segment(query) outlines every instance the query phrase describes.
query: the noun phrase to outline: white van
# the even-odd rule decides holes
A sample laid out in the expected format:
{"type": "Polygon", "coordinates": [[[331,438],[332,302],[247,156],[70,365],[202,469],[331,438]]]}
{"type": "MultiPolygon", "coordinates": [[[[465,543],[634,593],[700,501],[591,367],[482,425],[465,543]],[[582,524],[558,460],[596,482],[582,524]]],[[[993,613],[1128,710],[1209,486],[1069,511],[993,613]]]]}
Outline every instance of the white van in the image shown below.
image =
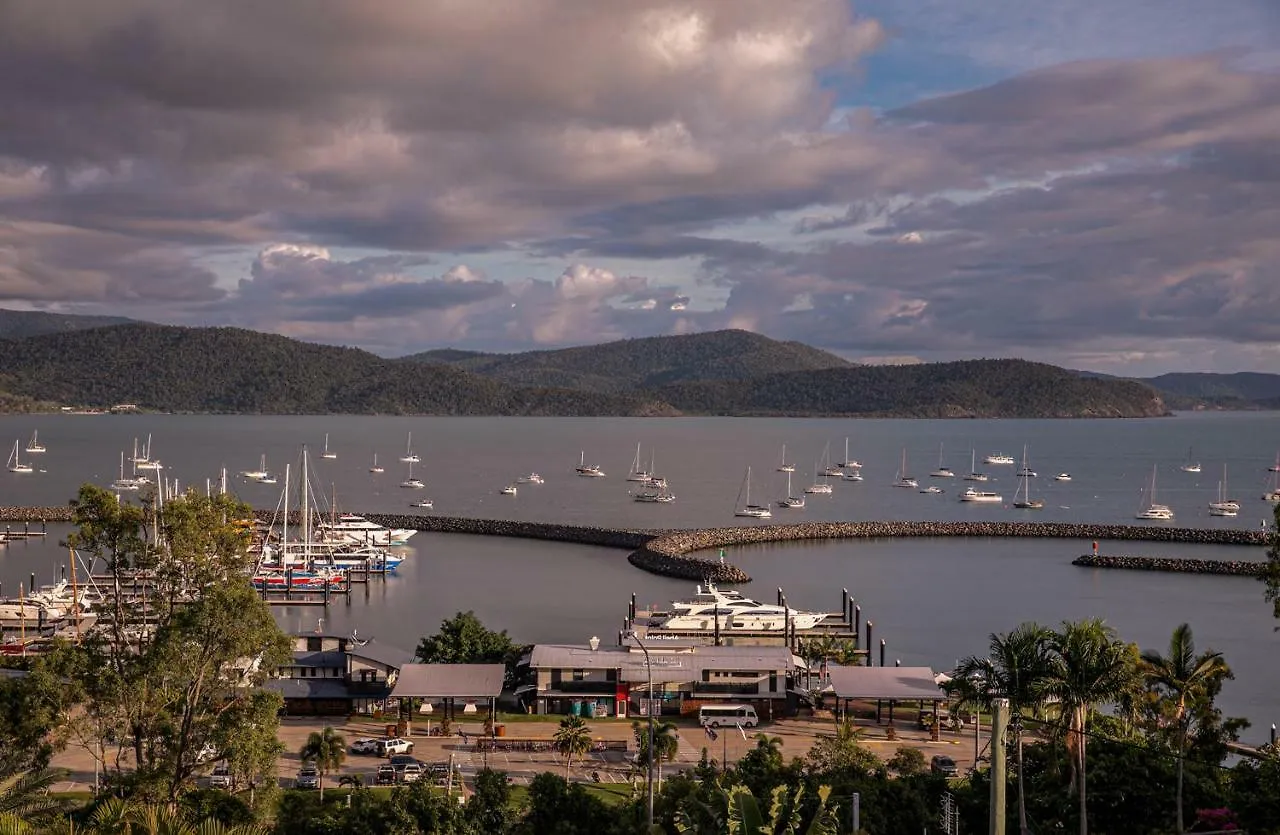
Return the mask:
{"type": "Polygon", "coordinates": [[[750,705],[702,705],[699,712],[699,721],[701,725],[716,728],[723,726],[731,727],[736,725],[746,728],[753,728],[760,722],[754,707],[750,705]]]}

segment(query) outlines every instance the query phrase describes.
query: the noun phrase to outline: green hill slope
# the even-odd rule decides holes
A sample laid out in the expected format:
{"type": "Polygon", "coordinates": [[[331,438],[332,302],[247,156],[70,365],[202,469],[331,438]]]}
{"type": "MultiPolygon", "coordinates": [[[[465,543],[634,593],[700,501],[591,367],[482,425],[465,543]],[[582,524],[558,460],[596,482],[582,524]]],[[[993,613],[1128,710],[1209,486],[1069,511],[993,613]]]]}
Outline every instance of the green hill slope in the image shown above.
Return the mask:
{"type": "Polygon", "coordinates": [[[1166,414],[1166,409],[1158,394],[1148,386],[1133,381],[1088,379],[1058,367],[1018,360],[975,360],[959,362],[897,366],[864,366],[765,376],[746,386],[729,383],[686,383],[657,388],[652,395],[686,412],[722,414],[793,415],[810,414],[923,417],[931,418],[1052,417],[1140,417],[1166,414]]]}
{"type": "Polygon", "coordinates": [[[797,342],[782,342],[738,329],[698,334],[624,340],[592,346],[514,354],[478,354],[456,351],[433,351],[404,358],[400,361],[442,363],[514,384],[566,387],[594,391],[619,393],[683,382],[745,380],[769,374],[851,367],[847,361],[835,355],[797,342]]]}
{"type": "Polygon", "coordinates": [[[18,311],[0,308],[0,339],[23,339],[44,334],[61,333],[130,323],[134,320],[121,317],[91,316],[52,313],[40,311],[18,311]]]}

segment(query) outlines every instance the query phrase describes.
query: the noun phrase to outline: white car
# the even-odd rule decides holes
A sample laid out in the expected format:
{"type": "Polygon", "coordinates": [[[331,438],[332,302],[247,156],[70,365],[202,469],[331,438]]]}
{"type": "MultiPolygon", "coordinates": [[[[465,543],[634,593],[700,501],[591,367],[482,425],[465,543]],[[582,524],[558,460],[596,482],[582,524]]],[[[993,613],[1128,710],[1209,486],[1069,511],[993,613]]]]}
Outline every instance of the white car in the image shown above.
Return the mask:
{"type": "Polygon", "coordinates": [[[209,780],[210,787],[215,788],[232,789],[234,781],[229,768],[224,762],[214,767],[209,780]]]}
{"type": "Polygon", "coordinates": [[[400,782],[409,783],[417,782],[425,776],[426,771],[421,764],[415,763],[409,763],[404,766],[400,773],[400,782]]]}
{"type": "Polygon", "coordinates": [[[377,754],[379,750],[379,744],[380,740],[376,738],[358,738],[352,742],[349,749],[351,754],[377,754]]]}
{"type": "Polygon", "coordinates": [[[378,739],[377,753],[380,757],[388,757],[398,754],[407,754],[412,752],[414,747],[414,743],[408,740],[401,738],[378,739]]]}

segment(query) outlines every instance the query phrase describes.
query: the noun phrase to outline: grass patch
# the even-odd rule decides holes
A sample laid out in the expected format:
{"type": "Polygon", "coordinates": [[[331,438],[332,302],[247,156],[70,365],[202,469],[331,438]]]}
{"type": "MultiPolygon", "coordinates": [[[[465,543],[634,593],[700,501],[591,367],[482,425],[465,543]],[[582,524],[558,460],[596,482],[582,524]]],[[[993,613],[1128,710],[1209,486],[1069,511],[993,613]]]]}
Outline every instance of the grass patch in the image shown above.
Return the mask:
{"type": "MultiPolygon", "coordinates": [[[[577,784],[582,786],[588,794],[596,797],[609,805],[619,805],[629,801],[632,796],[630,784],[623,783],[595,783],[587,782],[577,784]]],[[[524,785],[511,785],[511,807],[519,809],[527,805],[529,797],[529,787],[524,785]]]]}

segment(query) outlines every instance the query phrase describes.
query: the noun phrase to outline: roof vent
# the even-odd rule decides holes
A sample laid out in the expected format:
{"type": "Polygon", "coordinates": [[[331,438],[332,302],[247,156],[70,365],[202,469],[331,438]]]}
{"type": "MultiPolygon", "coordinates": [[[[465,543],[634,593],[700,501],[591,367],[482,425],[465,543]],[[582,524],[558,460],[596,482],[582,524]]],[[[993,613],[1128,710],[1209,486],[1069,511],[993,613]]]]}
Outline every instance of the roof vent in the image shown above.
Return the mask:
{"type": "Polygon", "coordinates": [[[594,651],[598,650],[600,645],[600,638],[593,636],[589,641],[590,650],[594,651]]]}

